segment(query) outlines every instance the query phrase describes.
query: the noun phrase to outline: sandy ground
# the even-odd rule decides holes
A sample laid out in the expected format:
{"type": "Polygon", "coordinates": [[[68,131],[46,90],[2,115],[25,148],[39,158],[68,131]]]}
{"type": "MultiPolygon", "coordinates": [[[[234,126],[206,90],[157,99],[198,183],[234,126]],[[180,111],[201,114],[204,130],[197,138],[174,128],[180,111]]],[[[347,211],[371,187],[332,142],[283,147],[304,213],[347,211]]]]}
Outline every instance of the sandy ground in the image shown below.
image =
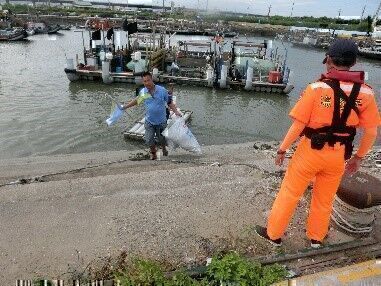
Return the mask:
{"type": "MultiPolygon", "coordinates": [[[[204,147],[202,155],[198,156],[180,151],[170,153],[170,157],[154,162],[149,160],[131,161],[138,154],[125,151],[40,157],[0,161],[0,277],[1,285],[13,285],[16,279],[46,278],[70,279],[99,257],[117,256],[121,251],[155,259],[165,260],[175,264],[200,262],[220,249],[237,247],[252,255],[264,255],[272,253],[272,249],[262,245],[253,238],[252,227],[258,223],[263,225],[279,187],[283,169],[274,166],[273,161],[275,143],[252,143],[204,147]]],[[[300,203],[295,216],[284,239],[284,252],[304,248],[308,245],[304,232],[309,196],[308,191],[300,203]]],[[[353,240],[352,238],[331,228],[328,243],[336,243],[353,240]]]]}

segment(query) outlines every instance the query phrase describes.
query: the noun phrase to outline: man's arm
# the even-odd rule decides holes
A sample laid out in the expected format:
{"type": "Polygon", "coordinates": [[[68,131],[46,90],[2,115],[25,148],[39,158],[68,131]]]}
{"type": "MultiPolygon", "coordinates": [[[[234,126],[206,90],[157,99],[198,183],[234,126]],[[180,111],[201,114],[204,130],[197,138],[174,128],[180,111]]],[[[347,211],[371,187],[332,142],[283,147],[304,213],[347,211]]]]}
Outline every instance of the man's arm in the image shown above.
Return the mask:
{"type": "Polygon", "coordinates": [[[356,154],[358,157],[363,158],[369,151],[372,147],[376,139],[377,135],[377,127],[374,127],[370,128],[364,128],[364,132],[362,138],[361,137],[359,148],[356,154]]]}
{"type": "Polygon", "coordinates": [[[168,104],[169,108],[173,111],[175,115],[180,117],[182,116],[180,112],[178,110],[176,105],[172,100],[172,102],[168,104]]]}
{"type": "Polygon", "coordinates": [[[126,110],[126,109],[131,107],[137,105],[137,98],[134,99],[126,104],[122,105],[122,110],[126,110]]]}
{"type": "Polygon", "coordinates": [[[285,158],[285,154],[287,149],[297,140],[304,129],[309,123],[316,94],[314,89],[310,83],[302,93],[298,101],[292,109],[289,114],[293,120],[294,120],[282,142],[277,152],[275,163],[276,165],[281,166],[285,158]]]}
{"type": "Polygon", "coordinates": [[[373,94],[370,99],[368,103],[364,108],[359,115],[359,126],[363,128],[363,135],[360,140],[359,148],[356,154],[346,162],[346,173],[353,174],[359,170],[362,159],[368,152],[372,147],[376,139],[377,135],[377,129],[381,122],[380,114],[377,106],[375,94],[373,94]]]}
{"type": "Polygon", "coordinates": [[[346,171],[350,174],[354,174],[355,173],[359,170],[361,163],[362,158],[367,154],[372,147],[376,139],[377,135],[377,127],[372,127],[370,128],[364,128],[364,132],[362,137],[360,141],[360,145],[358,150],[356,154],[351,158],[347,161],[346,167],[346,171]]]}
{"type": "MultiPolygon", "coordinates": [[[[169,107],[174,113],[174,114],[181,117],[182,116],[180,112],[178,110],[176,105],[173,101],[172,99],[171,99],[167,101],[168,108],[169,107]]],[[[173,91],[174,87],[173,83],[170,83],[168,87],[167,94],[168,98],[172,98],[173,94],[173,91]]]]}
{"type": "Polygon", "coordinates": [[[294,120],[293,124],[292,124],[287,133],[277,152],[277,155],[275,160],[275,164],[279,166],[281,166],[284,160],[286,151],[300,136],[300,135],[306,126],[307,125],[298,120],[294,120]]]}
{"type": "Polygon", "coordinates": [[[168,95],[172,96],[173,95],[174,85],[173,83],[169,83],[167,91],[168,93],[168,95]]]}

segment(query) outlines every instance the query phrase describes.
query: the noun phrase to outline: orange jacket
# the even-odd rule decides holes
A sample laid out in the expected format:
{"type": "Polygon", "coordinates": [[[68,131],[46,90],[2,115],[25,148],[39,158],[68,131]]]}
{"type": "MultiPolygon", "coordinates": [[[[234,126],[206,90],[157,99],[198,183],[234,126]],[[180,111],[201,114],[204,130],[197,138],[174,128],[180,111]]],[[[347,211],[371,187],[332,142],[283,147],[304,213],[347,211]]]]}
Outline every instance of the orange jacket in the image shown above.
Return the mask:
{"type": "MultiPolygon", "coordinates": [[[[311,128],[318,128],[331,125],[332,121],[334,105],[334,93],[331,87],[322,81],[318,81],[308,85],[302,94],[300,99],[291,111],[290,116],[294,119],[299,121],[311,128]]],[[[321,78],[335,79],[339,80],[341,88],[348,97],[355,82],[362,83],[360,92],[356,101],[356,105],[359,111],[359,115],[352,109],[347,121],[347,126],[370,128],[379,126],[381,123],[380,114],[378,110],[373,89],[368,85],[363,82],[363,72],[356,72],[332,70],[321,78]]],[[[345,100],[340,100],[341,112],[345,104],[345,100]]]]}

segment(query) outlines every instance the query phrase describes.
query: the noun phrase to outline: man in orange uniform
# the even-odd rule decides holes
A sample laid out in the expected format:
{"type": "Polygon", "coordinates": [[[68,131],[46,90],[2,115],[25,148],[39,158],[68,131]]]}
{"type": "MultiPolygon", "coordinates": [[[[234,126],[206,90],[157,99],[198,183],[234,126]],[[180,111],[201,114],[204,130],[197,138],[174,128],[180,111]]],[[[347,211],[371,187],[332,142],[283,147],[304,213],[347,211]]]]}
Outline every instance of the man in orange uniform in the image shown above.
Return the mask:
{"type": "Polygon", "coordinates": [[[279,192],[272,207],[268,220],[267,227],[256,226],[255,231],[259,236],[275,246],[280,246],[282,237],[286,229],[298,203],[310,182],[315,178],[312,194],[310,209],[307,221],[307,236],[311,242],[311,247],[316,248],[320,247],[327,234],[334,198],[345,169],[349,174],[354,173],[359,169],[362,159],[372,147],[377,135],[377,128],[380,124],[380,115],[377,108],[374,92],[371,87],[364,84],[364,71],[349,71],[356,62],[357,46],[352,40],[344,39],[337,39],[330,47],[323,62],[327,68],[327,73],[322,75],[320,80],[308,85],[301,97],[290,113],[293,123],[285,137],[277,153],[275,161],[276,165],[282,165],[286,151],[297,138],[302,135],[300,142],[289,164],[279,192]],[[363,128],[363,133],[357,153],[352,156],[353,147],[352,143],[356,132],[356,128],[363,128]]]}

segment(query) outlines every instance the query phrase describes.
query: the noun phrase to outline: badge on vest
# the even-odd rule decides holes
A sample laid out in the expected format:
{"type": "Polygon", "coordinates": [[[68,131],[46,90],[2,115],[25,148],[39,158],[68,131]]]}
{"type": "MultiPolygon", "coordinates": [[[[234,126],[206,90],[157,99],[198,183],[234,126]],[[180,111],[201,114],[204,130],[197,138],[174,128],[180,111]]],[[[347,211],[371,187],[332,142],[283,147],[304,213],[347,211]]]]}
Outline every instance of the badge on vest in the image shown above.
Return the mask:
{"type": "Polygon", "coordinates": [[[330,108],[331,106],[331,97],[330,97],[326,95],[324,96],[322,96],[321,99],[321,104],[323,107],[330,108]]]}
{"type": "Polygon", "coordinates": [[[356,107],[362,106],[362,99],[356,99],[355,103],[356,107]]]}

